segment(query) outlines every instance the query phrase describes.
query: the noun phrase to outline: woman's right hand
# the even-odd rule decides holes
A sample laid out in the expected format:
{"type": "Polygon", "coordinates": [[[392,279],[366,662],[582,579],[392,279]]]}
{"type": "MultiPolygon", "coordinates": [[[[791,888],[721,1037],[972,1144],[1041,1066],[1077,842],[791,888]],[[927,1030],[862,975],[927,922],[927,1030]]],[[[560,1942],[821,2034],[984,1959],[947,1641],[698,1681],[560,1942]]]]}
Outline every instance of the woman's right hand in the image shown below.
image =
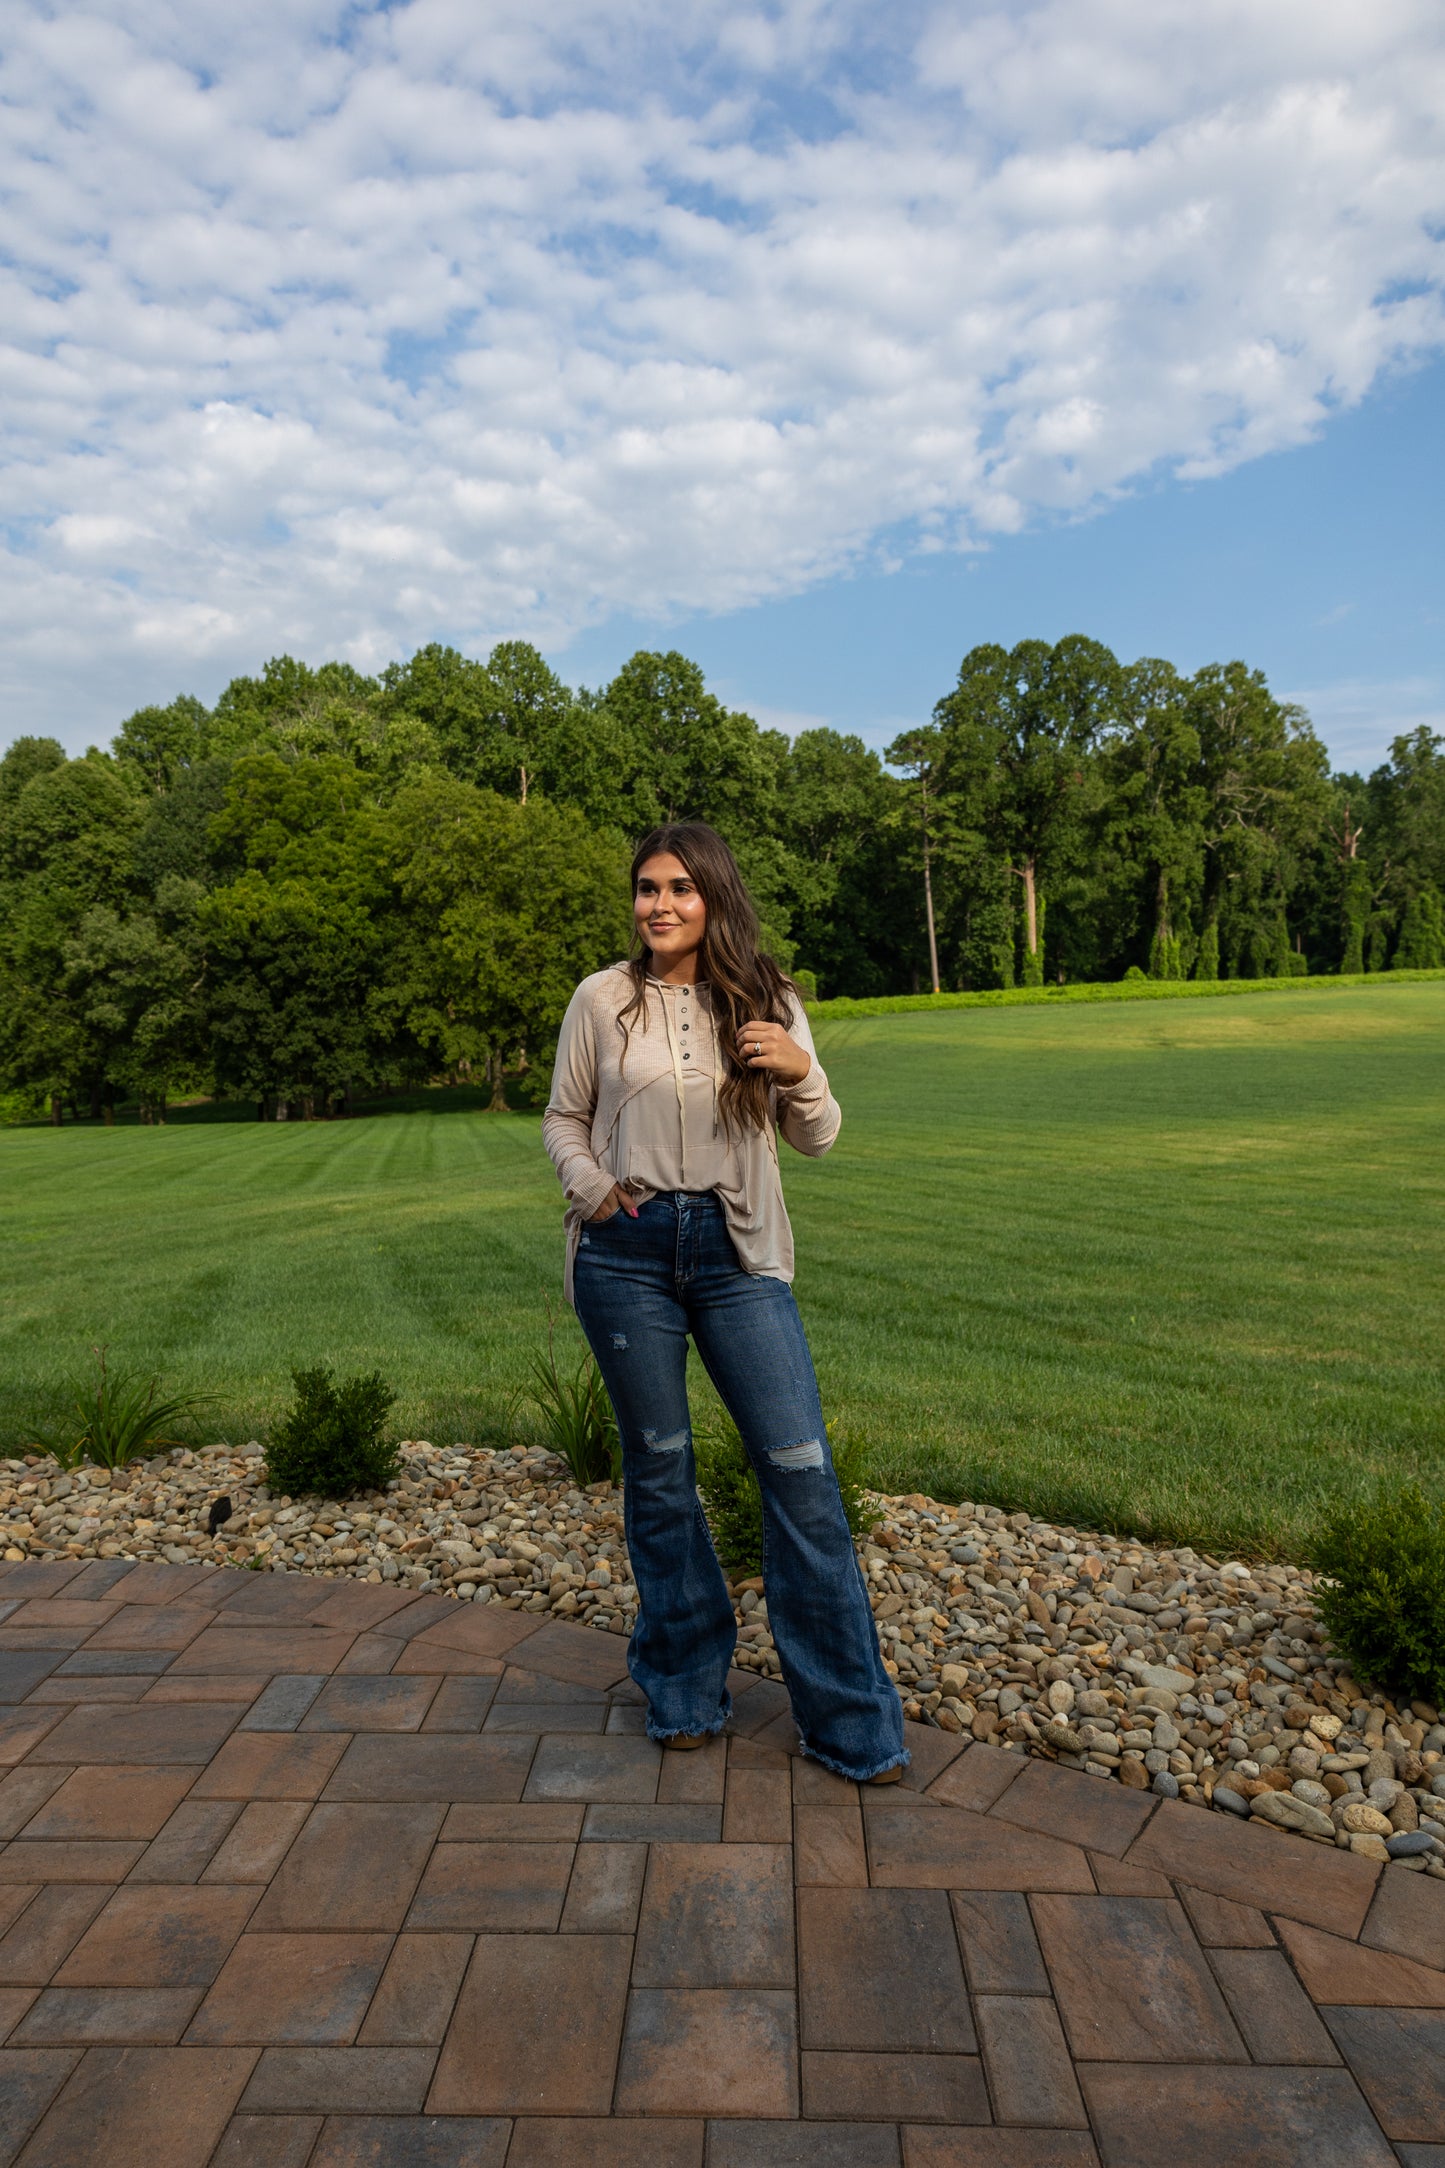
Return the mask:
{"type": "Polygon", "coordinates": [[[624,1188],[616,1182],[599,1207],[589,1218],[589,1223],[596,1224],[609,1220],[620,1208],[633,1218],[638,1217],[638,1208],[624,1188]]]}

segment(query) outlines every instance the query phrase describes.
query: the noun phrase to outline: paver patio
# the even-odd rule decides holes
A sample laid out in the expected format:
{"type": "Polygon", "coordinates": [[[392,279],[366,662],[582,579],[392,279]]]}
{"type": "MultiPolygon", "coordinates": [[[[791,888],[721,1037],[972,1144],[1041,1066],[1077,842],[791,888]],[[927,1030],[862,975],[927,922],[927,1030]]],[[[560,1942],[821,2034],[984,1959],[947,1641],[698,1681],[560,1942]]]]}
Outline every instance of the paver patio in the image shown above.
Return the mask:
{"type": "Polygon", "coordinates": [[[907,1784],[860,1791],[796,1757],[782,1689],[737,1673],[731,1733],[692,1755],[663,1755],[646,1739],[622,1639],[505,1609],[301,1576],[136,1566],[117,1560],[0,1567],[0,2168],[206,2168],[907,2168],[1295,2168],[1445,2164],[1445,1883],[915,1726],[907,1784]]]}

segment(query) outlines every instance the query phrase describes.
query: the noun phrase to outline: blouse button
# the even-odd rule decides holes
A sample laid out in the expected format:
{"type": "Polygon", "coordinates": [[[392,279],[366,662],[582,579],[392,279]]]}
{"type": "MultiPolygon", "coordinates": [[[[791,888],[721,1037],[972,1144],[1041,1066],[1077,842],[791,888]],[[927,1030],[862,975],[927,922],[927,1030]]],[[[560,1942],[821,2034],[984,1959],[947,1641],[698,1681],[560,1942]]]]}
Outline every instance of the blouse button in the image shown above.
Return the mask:
{"type": "Polygon", "coordinates": [[[691,1028],[688,1023],[684,1022],[681,1027],[683,1031],[687,1031],[691,1028]]]}
{"type": "Polygon", "coordinates": [[[685,1061],[690,1060],[690,1053],[684,1052],[681,1058],[685,1061]]]}

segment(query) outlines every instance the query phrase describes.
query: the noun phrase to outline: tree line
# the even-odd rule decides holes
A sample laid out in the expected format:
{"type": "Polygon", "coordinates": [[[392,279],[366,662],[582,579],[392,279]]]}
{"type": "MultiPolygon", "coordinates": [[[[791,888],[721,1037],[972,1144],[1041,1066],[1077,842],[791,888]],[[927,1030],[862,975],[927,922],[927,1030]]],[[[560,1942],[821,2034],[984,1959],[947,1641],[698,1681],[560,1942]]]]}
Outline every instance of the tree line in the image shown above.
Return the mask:
{"type": "Polygon", "coordinates": [[[147,1119],[184,1091],[252,1099],[260,1112],[330,1113],[361,1092],[423,1079],[489,1080],[494,1102],[544,1093],[555,1032],[576,979],[625,952],[631,927],[625,877],[632,838],[662,818],[706,818],[732,842],[759,903],[770,949],[822,997],[1119,978],[1246,977],[1445,965],[1445,737],[1417,728],[1371,776],[1335,774],[1309,720],[1240,662],[1183,674],[1158,659],[1124,665],[1100,642],[1080,637],[972,649],[928,725],[901,734],[881,758],[857,737],[819,728],[790,739],[722,703],[683,655],[640,652],[602,690],[569,689],[527,644],[501,643],[483,663],[434,644],[377,675],[284,657],[230,683],[212,709],[189,696],[130,715],[109,748],[69,760],[55,740],[23,735],[0,760],[0,1092],[10,1117],[138,1102],[147,1119]]]}

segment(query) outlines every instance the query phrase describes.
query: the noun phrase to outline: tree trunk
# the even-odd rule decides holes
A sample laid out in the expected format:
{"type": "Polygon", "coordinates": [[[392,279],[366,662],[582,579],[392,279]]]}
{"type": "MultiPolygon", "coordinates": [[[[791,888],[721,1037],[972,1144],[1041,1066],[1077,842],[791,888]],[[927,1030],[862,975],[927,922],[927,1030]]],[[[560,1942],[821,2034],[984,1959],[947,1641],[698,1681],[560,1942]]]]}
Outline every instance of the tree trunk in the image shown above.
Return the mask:
{"type": "Polygon", "coordinates": [[[289,1119],[289,1106],[286,1099],[278,1095],[276,1106],[275,1120],[280,1123],[289,1119]]]}
{"type": "Polygon", "coordinates": [[[307,1122],[315,1120],[315,1111],[314,1096],[310,1094],[303,1094],[301,1102],[302,1110],[302,1119],[307,1122]]]}
{"type": "Polygon", "coordinates": [[[1023,985],[1041,985],[1043,981],[1043,959],[1040,941],[1040,901],[1037,888],[1035,855],[1028,854],[1021,865],[1012,869],[1023,885],[1025,909],[1025,951],[1022,978],[1023,985]]]}
{"type": "Polygon", "coordinates": [[[508,1111],[504,1087],[504,1071],[502,1054],[498,1053],[489,1058],[488,1071],[491,1084],[491,1096],[487,1111],[500,1112],[508,1111]]]}
{"type": "Polygon", "coordinates": [[[939,994],[940,982],[931,880],[931,855],[928,816],[928,791],[926,774],[920,770],[920,801],[925,912],[928,938],[932,993],[939,994]]]}
{"type": "Polygon", "coordinates": [[[520,769],[520,803],[525,806],[527,802],[528,788],[528,778],[526,766],[522,765],[520,769]]]}
{"type": "Polygon", "coordinates": [[[1026,950],[1030,958],[1036,954],[1038,945],[1037,918],[1036,862],[1030,855],[1019,872],[1024,885],[1026,950]]]}
{"type": "Polygon", "coordinates": [[[50,1101],[50,1122],[52,1126],[63,1126],[63,1102],[60,1094],[52,1094],[50,1101]]]}
{"type": "Polygon", "coordinates": [[[92,1080],[90,1091],[90,1117],[93,1121],[101,1118],[103,1099],[103,1086],[101,1080],[97,1078],[92,1080]]]}
{"type": "Polygon", "coordinates": [[[940,992],[940,981],[931,880],[930,856],[925,835],[924,859],[923,863],[926,919],[928,936],[932,992],[936,995],[940,992]]]}

